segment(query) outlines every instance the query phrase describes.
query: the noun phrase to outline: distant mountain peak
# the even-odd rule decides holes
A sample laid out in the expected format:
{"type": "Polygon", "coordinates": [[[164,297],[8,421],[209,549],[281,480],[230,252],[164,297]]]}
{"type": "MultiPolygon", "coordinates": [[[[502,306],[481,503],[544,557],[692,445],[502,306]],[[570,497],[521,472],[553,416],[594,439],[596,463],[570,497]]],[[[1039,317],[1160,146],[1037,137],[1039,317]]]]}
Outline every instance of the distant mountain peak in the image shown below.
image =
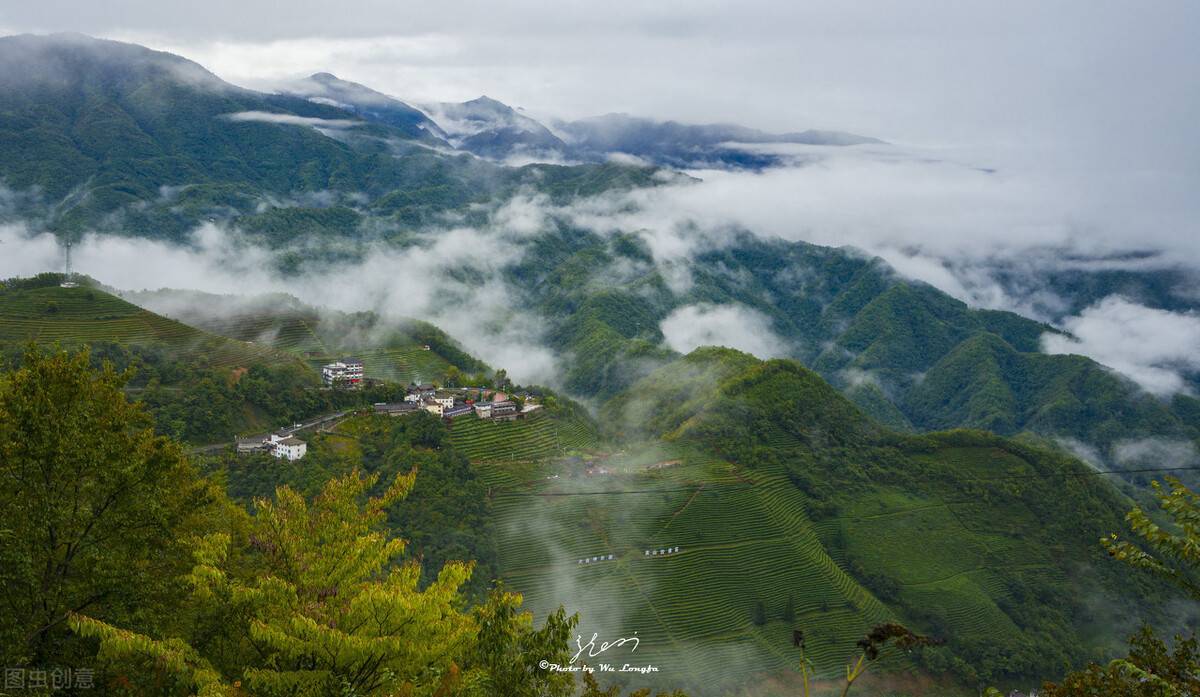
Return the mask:
{"type": "Polygon", "coordinates": [[[441,140],[445,138],[445,132],[422,111],[402,101],[362,84],[340,78],[329,72],[322,71],[312,74],[285,87],[283,91],[288,94],[337,107],[353,113],[367,120],[381,123],[407,131],[412,136],[418,138],[432,137],[441,140]]]}
{"type": "Polygon", "coordinates": [[[80,85],[120,84],[132,86],[153,79],[166,79],[193,87],[223,90],[242,90],[222,80],[199,64],[181,56],[132,43],[103,39],[76,32],[63,32],[50,34],[24,34],[0,37],[0,64],[5,67],[0,73],[0,86],[19,88],[37,86],[67,89],[80,85]]]}

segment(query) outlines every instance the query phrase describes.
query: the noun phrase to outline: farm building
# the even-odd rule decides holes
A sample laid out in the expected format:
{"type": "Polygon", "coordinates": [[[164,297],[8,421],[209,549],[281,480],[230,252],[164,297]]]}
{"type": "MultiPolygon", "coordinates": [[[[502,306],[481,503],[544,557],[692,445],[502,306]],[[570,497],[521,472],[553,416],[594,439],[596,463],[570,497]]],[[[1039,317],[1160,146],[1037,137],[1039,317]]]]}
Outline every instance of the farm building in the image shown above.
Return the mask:
{"type": "Polygon", "coordinates": [[[266,439],[260,436],[236,440],[236,452],[239,454],[247,454],[259,452],[269,452],[271,449],[266,439]]]}
{"type": "Polygon", "coordinates": [[[375,413],[396,416],[414,413],[420,409],[416,401],[407,401],[388,403],[375,403],[373,406],[375,413]]]}
{"type": "Polygon", "coordinates": [[[322,377],[326,385],[331,387],[336,386],[360,387],[363,381],[364,369],[362,360],[352,358],[347,358],[322,366],[322,377]]]}
{"type": "Polygon", "coordinates": [[[445,418],[453,418],[468,415],[473,412],[473,407],[469,404],[459,404],[448,408],[444,409],[442,415],[445,418]]]}
{"type": "Polygon", "coordinates": [[[455,402],[455,395],[448,391],[440,390],[434,393],[433,399],[441,404],[445,410],[453,407],[455,402]]]}
{"type": "Polygon", "coordinates": [[[502,401],[500,402],[493,402],[491,406],[491,418],[496,421],[507,421],[516,419],[521,416],[515,403],[511,401],[502,401]]]}

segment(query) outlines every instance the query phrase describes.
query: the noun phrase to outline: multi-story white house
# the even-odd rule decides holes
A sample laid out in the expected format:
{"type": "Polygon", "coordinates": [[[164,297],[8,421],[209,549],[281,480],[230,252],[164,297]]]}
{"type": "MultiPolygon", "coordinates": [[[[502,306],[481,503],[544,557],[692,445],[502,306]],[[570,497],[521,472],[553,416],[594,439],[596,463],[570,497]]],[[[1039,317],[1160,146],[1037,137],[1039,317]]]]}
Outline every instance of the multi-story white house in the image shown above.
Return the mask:
{"type": "Polygon", "coordinates": [[[455,396],[453,393],[444,391],[437,391],[433,397],[433,399],[442,405],[443,409],[449,409],[453,407],[455,403],[455,396]]]}
{"type": "Polygon", "coordinates": [[[442,402],[432,398],[425,398],[422,402],[422,408],[431,413],[437,416],[442,416],[445,409],[445,405],[442,402]]]}
{"type": "Polygon", "coordinates": [[[268,443],[272,454],[278,458],[285,458],[291,461],[299,460],[305,456],[307,448],[307,443],[291,435],[285,436],[281,436],[277,434],[272,434],[268,439],[268,443]]]}
{"type": "Polygon", "coordinates": [[[364,369],[362,360],[353,358],[348,358],[328,364],[322,367],[322,377],[327,386],[361,387],[363,381],[364,369]]]}

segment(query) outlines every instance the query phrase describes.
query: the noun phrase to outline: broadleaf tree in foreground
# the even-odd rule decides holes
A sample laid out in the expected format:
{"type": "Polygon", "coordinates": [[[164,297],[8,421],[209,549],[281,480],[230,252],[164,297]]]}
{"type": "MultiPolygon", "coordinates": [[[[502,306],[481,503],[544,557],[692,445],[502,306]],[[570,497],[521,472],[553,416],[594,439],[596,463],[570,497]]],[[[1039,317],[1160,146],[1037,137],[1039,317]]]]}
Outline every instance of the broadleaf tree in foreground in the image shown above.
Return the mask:
{"type": "MultiPolygon", "coordinates": [[[[1128,657],[1115,659],[1104,665],[1093,663],[1081,670],[1068,674],[1059,682],[1045,685],[1044,694],[1048,697],[1192,697],[1200,694],[1200,653],[1195,636],[1176,636],[1172,648],[1145,625],[1131,640],[1128,657]]],[[[1153,485],[1159,505],[1171,521],[1168,527],[1159,526],[1147,512],[1135,507],[1125,517],[1142,546],[1113,534],[1101,541],[1112,557],[1165,578],[1182,588],[1195,600],[1200,601],[1200,585],[1196,582],[1200,569],[1200,496],[1177,479],[1168,477],[1166,487],[1155,481],[1153,485]]]]}
{"type": "Polygon", "coordinates": [[[138,405],[130,403],[121,389],[128,376],[109,367],[92,370],[88,353],[44,352],[30,347],[19,368],[0,375],[0,523],[0,617],[0,661],[6,666],[43,665],[84,667],[94,648],[68,631],[66,621],[72,612],[150,629],[162,623],[154,611],[177,592],[176,577],[187,569],[188,557],[174,542],[178,535],[214,513],[214,503],[222,493],[199,477],[178,444],[154,434],[150,420],[138,405]]]}
{"type": "Polygon", "coordinates": [[[566,661],[567,640],[576,620],[559,611],[537,630],[528,615],[519,611],[520,597],[496,590],[481,608],[467,610],[459,589],[472,572],[470,562],[448,562],[430,585],[419,587],[420,569],[416,561],[399,562],[405,543],[380,532],[387,507],[409,493],[417,472],[399,475],[380,497],[366,497],[375,479],[356,472],[329,482],[311,502],[287,487],[278,488],[274,501],[260,499],[237,543],[226,533],[214,533],[192,541],[196,563],[187,580],[192,592],[188,602],[194,629],[189,637],[154,639],[76,613],[70,625],[82,635],[100,639],[102,658],[131,669],[150,661],[162,667],[172,685],[204,695],[238,694],[241,688],[258,695],[566,695],[572,690],[572,679],[537,669],[537,660],[548,657],[566,661]]]}

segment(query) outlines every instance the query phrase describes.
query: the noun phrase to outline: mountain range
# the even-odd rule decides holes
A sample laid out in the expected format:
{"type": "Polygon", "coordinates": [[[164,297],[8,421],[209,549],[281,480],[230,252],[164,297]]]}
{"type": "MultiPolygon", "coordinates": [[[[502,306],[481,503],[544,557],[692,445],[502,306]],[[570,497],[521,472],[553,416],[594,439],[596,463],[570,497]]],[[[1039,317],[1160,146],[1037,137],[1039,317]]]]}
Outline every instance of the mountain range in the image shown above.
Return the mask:
{"type": "MultiPolygon", "coordinates": [[[[582,613],[582,631],[639,632],[647,659],[673,668],[654,685],[727,695],[795,670],[794,630],[801,627],[818,677],[839,676],[855,639],[882,622],[900,622],[946,643],[887,661],[879,672],[926,693],[976,695],[980,685],[1022,686],[1111,653],[1134,619],[1175,626],[1197,620],[1172,589],[1110,559],[1096,540],[1116,530],[1162,468],[1200,465],[1200,375],[1180,367],[1184,389],[1163,397],[1086,356],[1047,353],[1046,340],[1069,338],[1064,329],[1014,312],[975,308],[859,250],[767,237],[736,225],[648,230],[649,195],[692,185],[705,167],[763,169],[818,147],[883,146],[873,139],[822,130],[773,134],[734,125],[690,125],[617,115],[545,123],[487,96],[459,104],[413,105],[323,72],[271,93],[236,87],[179,55],[77,35],[0,37],[0,219],[71,242],[139,238],[139,263],[152,263],[151,249],[197,254],[197,227],[216,229],[227,260],[242,254],[261,263],[229,272],[238,283],[251,273],[318,296],[361,286],[365,305],[341,312],[286,296],[219,296],[182,288],[122,293],[85,277],[50,274],[0,281],[0,360],[20,366],[30,345],[89,348],[92,362],[133,370],[123,393],[145,406],[158,433],[186,443],[213,483],[244,503],[287,483],[308,494],[351,470],[393,476],[420,463],[413,504],[389,511],[415,545],[414,563],[470,558],[480,562],[476,593],[500,578],[542,618],[562,603],[582,613]],[[408,385],[427,382],[504,391],[534,407],[516,421],[377,415],[372,407],[406,398],[408,385]],[[324,415],[338,422],[309,432],[310,456],[285,464],[235,453],[232,438],[324,415]],[[324,388],[319,367],[351,354],[363,359],[369,384],[362,391],[324,388]],[[496,356],[518,359],[543,352],[554,366],[550,385],[514,385],[496,356]],[[403,317],[427,309],[445,329],[403,317]]],[[[1119,292],[1185,312],[1193,306],[1170,287],[1174,276],[1076,270],[1051,279],[1067,312],[1119,292]]]]}
{"type": "MultiPolygon", "coordinates": [[[[596,194],[662,184],[670,170],[628,163],[505,166],[454,148],[470,146],[498,157],[512,155],[505,143],[536,147],[570,141],[600,154],[640,141],[633,154],[657,148],[661,158],[682,142],[760,141],[775,137],[738,127],[690,127],[609,116],[548,128],[504,104],[486,98],[422,111],[368,88],[320,73],[276,95],[231,86],[189,60],[136,46],[73,35],[0,38],[0,57],[13,68],[0,75],[0,170],[9,189],[24,193],[6,213],[70,236],[85,229],[187,242],[192,229],[205,220],[234,225],[270,248],[304,250],[289,274],[356,260],[369,252],[346,244],[378,238],[403,250],[424,243],[410,229],[488,219],[488,210],[521,190],[564,206],[596,194]]],[[[1051,439],[1089,454],[1097,465],[1120,468],[1138,443],[1156,439],[1187,445],[1200,437],[1200,403],[1186,391],[1165,400],[1142,392],[1134,383],[1084,357],[1042,354],[1039,340],[1055,328],[1011,313],[973,309],[930,286],[897,276],[887,265],[853,250],[766,239],[745,231],[690,259],[686,289],[673,281],[635,230],[603,235],[552,213],[537,231],[514,240],[497,279],[535,315],[543,342],[562,359],[561,386],[583,398],[605,400],[673,356],[661,327],[675,312],[734,307],[756,313],[782,344],[778,351],[815,369],[877,420],[906,431],[966,426],[1051,439]]],[[[1149,296],[1170,296],[1144,276],[1112,275],[1066,278],[1062,285],[1096,299],[1141,281],[1149,296]]],[[[858,142],[849,136],[807,133],[777,137],[792,142],[858,142]]],[[[468,268],[453,272],[479,276],[493,271],[468,268]]]]}

